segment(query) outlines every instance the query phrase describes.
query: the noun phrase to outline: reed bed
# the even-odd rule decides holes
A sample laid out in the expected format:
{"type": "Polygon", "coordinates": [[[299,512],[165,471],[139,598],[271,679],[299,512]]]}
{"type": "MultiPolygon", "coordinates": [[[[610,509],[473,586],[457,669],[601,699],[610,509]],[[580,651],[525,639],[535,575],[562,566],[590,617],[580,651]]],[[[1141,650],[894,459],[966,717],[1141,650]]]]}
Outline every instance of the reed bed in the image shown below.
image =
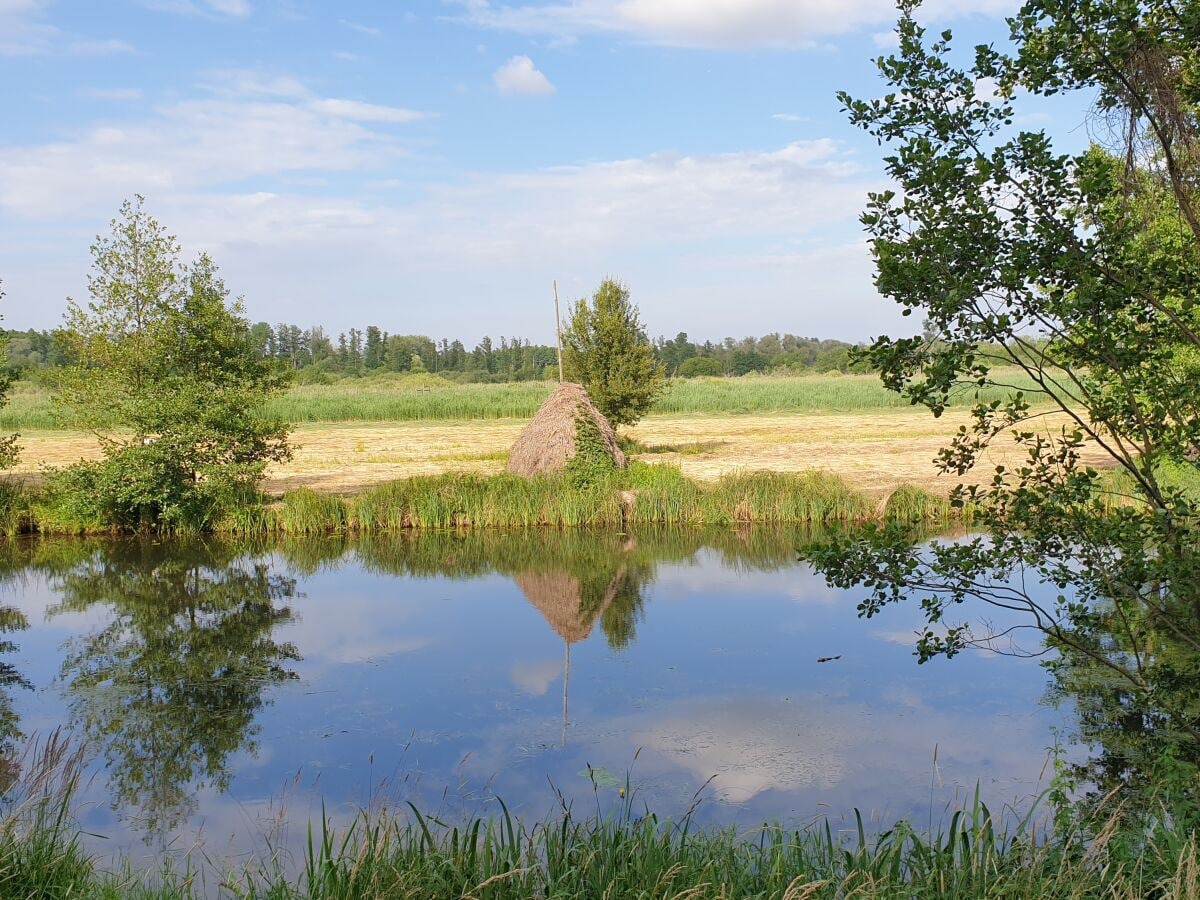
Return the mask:
{"type": "MultiPolygon", "coordinates": [[[[888,521],[910,521],[933,522],[945,521],[963,514],[952,508],[949,498],[931,493],[921,488],[911,485],[900,485],[885,500],[881,517],[888,521]]],[[[970,518],[969,513],[963,517],[970,518]]]]}
{"type": "MultiPolygon", "coordinates": [[[[457,420],[532,417],[554,388],[553,382],[527,382],[504,384],[456,384],[431,376],[418,379],[381,377],[345,379],[330,385],[300,385],[267,402],[266,413],[292,423],[457,420]]],[[[717,414],[721,415],[814,412],[841,412],[908,407],[906,399],[886,389],[875,374],[675,379],[652,409],[652,414],[717,414]]],[[[6,406],[0,409],[0,430],[69,428],[73,423],[55,417],[49,390],[30,382],[17,382],[6,406]]],[[[1010,389],[991,388],[978,392],[981,400],[1003,399],[1010,389]]],[[[975,402],[976,390],[964,388],[953,401],[960,405],[975,402]]],[[[1032,392],[1033,386],[1014,373],[1008,380],[1015,386],[1032,392]]]]}
{"type": "MultiPolygon", "coordinates": [[[[893,504],[883,509],[867,495],[857,492],[835,475],[816,471],[799,474],[756,472],[730,474],[709,485],[687,479],[673,466],[634,464],[629,471],[592,485],[578,486],[561,476],[527,478],[511,475],[451,474],[411,478],[380,485],[354,497],[342,498],[302,489],[286,494],[281,503],[266,510],[275,512],[274,526],[266,529],[291,534],[314,534],[347,531],[371,534],[411,529],[624,527],[635,525],[831,524],[864,521],[883,515],[891,520],[953,522],[955,515],[948,503],[915,487],[906,488],[907,505],[893,504]]],[[[217,530],[238,531],[238,523],[229,520],[217,530]]]]}
{"type": "MultiPolygon", "coordinates": [[[[306,535],[349,532],[370,534],[419,529],[607,527],[620,530],[632,525],[839,524],[879,519],[944,524],[962,520],[945,500],[912,486],[903,488],[906,503],[890,502],[884,507],[834,474],[816,470],[798,474],[763,471],[731,473],[710,484],[687,479],[676,466],[635,462],[626,470],[582,486],[566,475],[524,477],[506,473],[490,475],[459,473],[414,477],[381,484],[349,498],[299,487],[273,503],[261,498],[238,498],[230,509],[215,511],[197,531],[250,535],[276,533],[306,535]]],[[[0,490],[0,535],[26,533],[61,534],[107,533],[115,530],[106,524],[77,520],[68,509],[32,488],[0,490]]]]}

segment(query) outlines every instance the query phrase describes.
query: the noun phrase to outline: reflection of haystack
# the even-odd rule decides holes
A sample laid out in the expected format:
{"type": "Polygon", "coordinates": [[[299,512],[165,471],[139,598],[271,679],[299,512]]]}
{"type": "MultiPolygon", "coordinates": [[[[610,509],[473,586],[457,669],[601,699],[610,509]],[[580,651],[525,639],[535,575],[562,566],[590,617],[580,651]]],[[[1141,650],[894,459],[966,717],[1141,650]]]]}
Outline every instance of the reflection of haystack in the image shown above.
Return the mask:
{"type": "Polygon", "coordinates": [[[596,622],[611,603],[625,578],[625,568],[621,567],[609,584],[599,604],[592,608],[584,608],[580,579],[561,571],[544,573],[529,572],[515,576],[515,581],[526,597],[541,613],[553,630],[569,644],[582,641],[589,636],[596,622]]]}
{"type": "Polygon", "coordinates": [[[602,447],[620,469],[626,467],[626,459],[618,445],[615,432],[607,420],[593,404],[582,386],[572,383],[561,383],[541,406],[531,422],[521,433],[511,451],[507,470],[513,473],[528,476],[561,471],[575,455],[577,419],[585,415],[595,424],[602,447]]]}
{"type": "Polygon", "coordinates": [[[621,565],[607,586],[598,604],[585,604],[583,586],[580,579],[564,571],[528,572],[517,575],[513,578],[526,597],[541,613],[549,625],[564,641],[562,740],[563,748],[567,746],[568,714],[568,699],[570,672],[570,649],[572,644],[584,640],[590,635],[595,623],[605,612],[618,594],[626,577],[626,567],[621,565]]]}

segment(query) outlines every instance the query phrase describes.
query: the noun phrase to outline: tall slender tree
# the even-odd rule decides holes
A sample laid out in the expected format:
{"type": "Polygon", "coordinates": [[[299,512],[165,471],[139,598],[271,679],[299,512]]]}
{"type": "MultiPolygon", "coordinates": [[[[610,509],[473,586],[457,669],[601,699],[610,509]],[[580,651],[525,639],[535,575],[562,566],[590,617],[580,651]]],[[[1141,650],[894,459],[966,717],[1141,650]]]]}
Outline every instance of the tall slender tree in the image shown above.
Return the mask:
{"type": "Polygon", "coordinates": [[[644,332],[637,307],[631,303],[628,287],[609,277],[603,281],[589,302],[583,298],[575,304],[563,333],[563,359],[566,378],[584,385],[599,410],[615,425],[636,423],[648,411],[665,386],[664,366],[655,359],[652,347],[644,332]]]}

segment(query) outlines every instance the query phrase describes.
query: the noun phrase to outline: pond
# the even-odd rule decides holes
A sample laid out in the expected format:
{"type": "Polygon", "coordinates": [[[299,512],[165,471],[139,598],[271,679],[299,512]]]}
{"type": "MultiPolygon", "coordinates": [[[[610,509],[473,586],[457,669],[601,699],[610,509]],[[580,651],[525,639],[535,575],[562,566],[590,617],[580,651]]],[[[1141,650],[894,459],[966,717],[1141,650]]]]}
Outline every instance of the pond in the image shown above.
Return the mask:
{"type": "Polygon", "coordinates": [[[275,847],[302,839],[309,815],[348,818],[361,806],[405,803],[449,819],[497,810],[495,797],[529,820],[553,814],[565,802],[584,812],[610,809],[628,781],[643,808],[674,817],[693,807],[699,821],[748,826],[770,819],[798,825],[823,815],[848,824],[856,807],[873,822],[940,820],[947,806],[979,789],[992,804],[1026,804],[1046,784],[1048,751],[1065,712],[1045,704],[1046,675],[1035,661],[978,652],[919,666],[912,653],[917,611],[898,609],[872,621],[857,618],[855,593],[832,590],[796,556],[811,532],[724,529],[633,534],[549,531],[444,533],[239,544],[212,540],[8,542],[4,547],[0,598],[5,688],[0,721],[13,745],[60,730],[84,753],[78,803],[82,824],[102,850],[188,848],[201,841],[209,854],[239,853],[268,841],[275,847]]]}

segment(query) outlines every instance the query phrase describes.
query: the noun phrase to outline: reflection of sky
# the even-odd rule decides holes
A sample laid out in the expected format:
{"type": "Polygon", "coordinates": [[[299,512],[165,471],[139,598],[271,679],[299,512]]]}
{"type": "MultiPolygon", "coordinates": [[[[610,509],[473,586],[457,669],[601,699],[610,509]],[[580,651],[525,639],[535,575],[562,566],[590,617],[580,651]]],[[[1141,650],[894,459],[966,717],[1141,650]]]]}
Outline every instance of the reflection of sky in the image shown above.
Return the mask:
{"type": "MultiPolygon", "coordinates": [[[[885,819],[908,815],[921,822],[978,784],[992,802],[1020,801],[1036,793],[1057,714],[1039,705],[1045,681],[1037,663],[972,654],[918,666],[910,645],[896,640],[918,625],[915,611],[895,610],[867,624],[856,618],[854,594],[840,594],[802,566],[775,572],[727,571],[715,553],[702,552],[690,562],[660,565],[630,647],[612,651],[599,629],[571,649],[568,744],[562,747],[564,643],[510,579],[496,575],[470,580],[400,578],[366,573],[352,561],[301,580],[295,622],[275,631],[274,640],[294,642],[304,659],[295,666],[301,678],[275,689],[260,716],[259,754],[239,754],[229,795],[202,790],[184,844],[200,834],[218,853],[273,830],[281,802],[295,812],[310,812],[318,794],[340,815],[378,800],[403,801],[444,813],[485,811],[492,793],[526,816],[538,816],[554,808],[554,789],[594,810],[593,786],[581,774],[589,764],[635,786],[639,799],[663,815],[679,814],[707,781],[700,819],[743,824],[775,818],[795,823],[823,813],[844,814],[857,807],[885,819]]],[[[45,584],[34,580],[0,589],[0,603],[19,603],[32,621],[14,661],[37,687],[16,697],[26,732],[50,730],[65,719],[57,676],[65,639],[103,624],[102,614],[45,619],[54,597],[45,584]]],[[[126,844],[119,817],[107,807],[102,776],[87,791],[86,826],[126,844]]],[[[616,801],[612,787],[600,787],[601,805],[616,801]]]]}

